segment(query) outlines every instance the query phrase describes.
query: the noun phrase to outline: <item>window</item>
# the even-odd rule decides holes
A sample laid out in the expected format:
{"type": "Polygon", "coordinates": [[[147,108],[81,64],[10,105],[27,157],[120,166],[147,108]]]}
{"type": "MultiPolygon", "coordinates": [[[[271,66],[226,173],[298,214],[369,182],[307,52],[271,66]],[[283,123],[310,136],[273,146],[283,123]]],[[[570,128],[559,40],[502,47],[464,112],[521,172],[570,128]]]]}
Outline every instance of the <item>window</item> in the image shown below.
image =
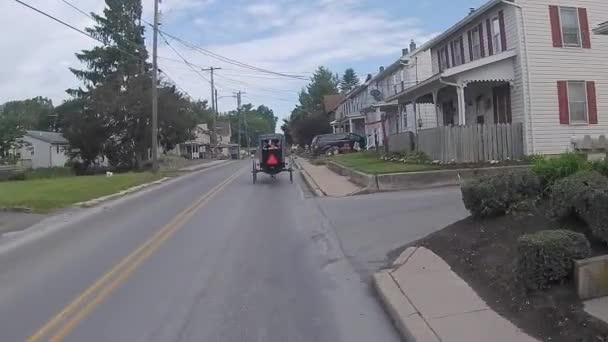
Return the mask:
{"type": "Polygon", "coordinates": [[[464,64],[464,57],[462,53],[463,49],[463,42],[461,38],[458,38],[452,42],[452,48],[453,60],[454,66],[456,66],[464,64]]]}
{"type": "Polygon", "coordinates": [[[476,60],[481,58],[481,42],[480,33],[478,28],[476,28],[471,31],[471,54],[472,52],[471,58],[472,60],[476,60]]]}
{"type": "Polygon", "coordinates": [[[449,56],[447,56],[448,52],[447,51],[447,47],[443,47],[445,48],[440,49],[439,55],[440,61],[439,60],[441,70],[445,70],[449,68],[448,59],[449,56]]]}
{"type": "Polygon", "coordinates": [[[581,35],[579,21],[578,12],[577,8],[565,7],[561,7],[560,10],[561,27],[564,45],[570,47],[581,47],[581,35]]]}
{"type": "Polygon", "coordinates": [[[501,33],[500,24],[499,18],[494,18],[492,21],[492,38],[493,46],[495,50],[497,53],[503,50],[501,33]]]}
{"type": "Polygon", "coordinates": [[[582,81],[568,81],[568,98],[570,118],[570,123],[588,123],[588,108],[587,99],[586,82],[582,81]]]}

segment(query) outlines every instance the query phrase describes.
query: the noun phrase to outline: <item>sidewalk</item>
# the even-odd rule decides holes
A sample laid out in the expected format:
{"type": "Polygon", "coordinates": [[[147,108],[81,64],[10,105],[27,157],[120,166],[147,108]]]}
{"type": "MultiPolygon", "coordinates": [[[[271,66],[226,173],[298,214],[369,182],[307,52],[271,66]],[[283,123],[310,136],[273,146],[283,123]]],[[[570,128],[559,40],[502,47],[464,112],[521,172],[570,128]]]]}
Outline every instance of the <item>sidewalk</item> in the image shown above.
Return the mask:
{"type": "Polygon", "coordinates": [[[323,195],[331,197],[342,197],[354,194],[362,190],[362,188],[352,183],[345,177],[339,175],[330,170],[325,166],[319,166],[313,165],[305,159],[301,158],[297,158],[297,162],[301,167],[303,171],[303,174],[306,180],[316,192],[321,192],[323,195]]]}
{"type": "Polygon", "coordinates": [[[505,342],[535,342],[536,340],[527,335],[507,320],[496,313],[470,288],[468,284],[453,272],[448,264],[430,250],[422,247],[409,247],[395,262],[394,269],[383,271],[374,275],[374,282],[380,297],[399,330],[407,341],[424,342],[461,342],[482,341],[505,342]]]}

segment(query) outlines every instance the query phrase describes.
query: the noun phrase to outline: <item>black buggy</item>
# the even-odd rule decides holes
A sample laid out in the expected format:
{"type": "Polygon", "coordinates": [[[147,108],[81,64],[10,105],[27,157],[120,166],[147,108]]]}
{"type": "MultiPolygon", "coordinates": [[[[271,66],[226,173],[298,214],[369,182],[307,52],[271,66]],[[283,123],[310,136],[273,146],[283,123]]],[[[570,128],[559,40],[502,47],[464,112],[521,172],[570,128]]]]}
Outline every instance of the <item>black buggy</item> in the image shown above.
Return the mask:
{"type": "Polygon", "coordinates": [[[274,179],[278,173],[285,172],[289,172],[290,178],[290,182],[293,183],[293,171],[291,157],[287,158],[287,149],[286,149],[284,136],[280,134],[267,134],[259,136],[257,155],[257,159],[254,159],[252,169],[253,183],[255,184],[257,180],[257,174],[261,172],[268,174],[274,179]]]}

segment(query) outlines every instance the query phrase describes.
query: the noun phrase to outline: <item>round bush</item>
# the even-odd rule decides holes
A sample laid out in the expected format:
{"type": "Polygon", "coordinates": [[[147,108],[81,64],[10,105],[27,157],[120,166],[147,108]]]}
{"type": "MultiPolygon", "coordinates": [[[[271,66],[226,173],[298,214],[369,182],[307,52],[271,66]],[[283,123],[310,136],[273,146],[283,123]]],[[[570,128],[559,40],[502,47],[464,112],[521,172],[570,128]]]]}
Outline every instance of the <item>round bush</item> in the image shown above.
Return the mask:
{"type": "Polygon", "coordinates": [[[516,274],[519,280],[524,284],[526,288],[533,290],[540,290],[549,288],[552,283],[561,281],[569,276],[573,269],[574,264],[574,260],[586,258],[591,254],[590,244],[587,238],[582,234],[567,230],[547,230],[533,234],[523,235],[518,239],[517,252],[516,274]]]}
{"type": "Polygon", "coordinates": [[[608,189],[608,179],[597,172],[591,171],[582,171],[575,174],[557,181],[549,188],[549,213],[553,216],[559,218],[564,218],[579,212],[587,211],[587,204],[589,195],[593,190],[608,189]]]}
{"type": "Polygon", "coordinates": [[[474,217],[487,217],[503,215],[512,207],[524,200],[538,196],[542,190],[541,182],[539,177],[529,171],[517,171],[494,176],[487,176],[465,182],[461,188],[464,204],[474,217]]]}

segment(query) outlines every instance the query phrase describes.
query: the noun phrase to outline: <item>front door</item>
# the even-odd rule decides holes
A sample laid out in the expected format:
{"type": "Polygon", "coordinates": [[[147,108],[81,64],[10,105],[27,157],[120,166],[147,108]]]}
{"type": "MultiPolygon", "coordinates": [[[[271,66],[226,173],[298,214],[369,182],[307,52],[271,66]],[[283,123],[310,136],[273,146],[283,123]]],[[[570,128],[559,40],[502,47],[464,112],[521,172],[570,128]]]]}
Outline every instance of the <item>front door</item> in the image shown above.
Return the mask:
{"type": "Polygon", "coordinates": [[[455,123],[455,117],[456,111],[453,104],[453,101],[447,101],[449,102],[444,102],[442,105],[443,113],[444,125],[447,126],[454,125],[455,123]]]}
{"type": "Polygon", "coordinates": [[[493,89],[494,115],[494,123],[512,123],[511,100],[510,87],[509,83],[501,86],[495,87],[493,89]]]}

